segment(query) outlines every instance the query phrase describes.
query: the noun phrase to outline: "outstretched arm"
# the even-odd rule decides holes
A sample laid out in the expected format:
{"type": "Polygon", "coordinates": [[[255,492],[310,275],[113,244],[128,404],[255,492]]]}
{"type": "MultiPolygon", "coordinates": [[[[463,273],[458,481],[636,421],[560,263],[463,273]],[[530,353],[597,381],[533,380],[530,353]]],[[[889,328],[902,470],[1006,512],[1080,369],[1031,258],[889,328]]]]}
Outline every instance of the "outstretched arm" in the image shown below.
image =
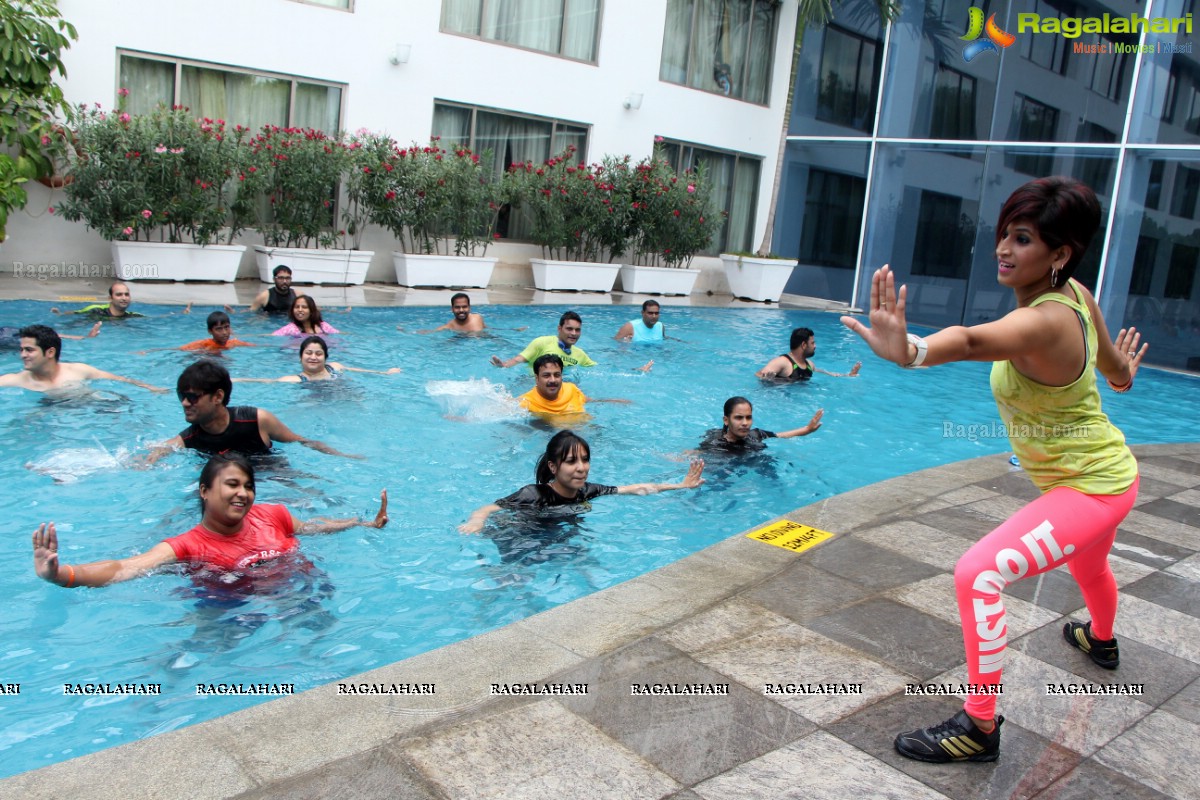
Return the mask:
{"type": "Polygon", "coordinates": [[[91,367],[87,367],[90,372],[87,376],[90,379],[100,379],[113,380],[128,383],[150,391],[156,393],[162,394],[168,392],[168,389],[152,385],[138,380],[117,375],[91,367]]]}
{"type": "Polygon", "coordinates": [[[61,338],[76,340],[80,340],[97,336],[99,333],[103,324],[103,321],[97,321],[85,336],[80,336],[68,334],[59,334],[61,338]]]}
{"type": "Polygon", "coordinates": [[[632,339],[634,334],[632,322],[626,322],[618,331],[614,337],[615,340],[628,341],[632,339]]]}
{"type": "Polygon", "coordinates": [[[375,528],[384,528],[389,520],[387,513],[387,489],[382,489],[380,507],[374,519],[370,521],[364,520],[360,517],[339,519],[316,518],[312,520],[302,521],[292,515],[294,529],[297,534],[308,534],[331,533],[340,531],[359,526],[375,528]]]}
{"type": "Polygon", "coordinates": [[[673,490],[684,489],[695,489],[704,483],[702,476],[705,463],[701,458],[691,462],[688,472],[683,481],[674,484],[658,483],[647,483],[622,486],[617,489],[617,494],[627,494],[644,495],[673,490]]]}
{"type": "Polygon", "coordinates": [[[56,526],[52,523],[37,526],[32,538],[35,573],[44,580],[66,588],[80,586],[97,587],[141,577],[154,568],[177,561],[173,548],[162,541],[144,553],[120,560],[109,560],[75,565],[59,564],[56,526]]]}
{"type": "Polygon", "coordinates": [[[788,359],[783,356],[777,356],[771,360],[758,371],[755,375],[761,379],[772,379],[777,377],[788,369],[789,363],[788,359]]]}
{"type": "Polygon", "coordinates": [[[386,370],[374,370],[352,367],[336,362],[330,364],[335,370],[384,375],[401,373],[402,369],[398,367],[393,367],[386,370]]]}
{"type": "Polygon", "coordinates": [[[508,368],[527,361],[527,359],[522,355],[518,354],[518,355],[506,360],[502,360],[497,356],[493,355],[491,358],[490,363],[495,366],[503,368],[508,368]]]}
{"type": "Polygon", "coordinates": [[[808,424],[800,428],[778,433],[776,435],[780,438],[790,438],[807,435],[818,429],[821,425],[821,420],[823,416],[823,409],[819,409],[810,420],[808,424]]]}
{"type": "Polygon", "coordinates": [[[458,527],[459,532],[465,534],[474,534],[480,532],[484,527],[488,518],[493,513],[500,510],[501,506],[494,504],[489,504],[481,507],[472,513],[467,521],[458,527]]]}
{"type": "Polygon", "coordinates": [[[1114,342],[1110,344],[1110,338],[1105,321],[1091,293],[1086,287],[1080,286],[1088,306],[1098,337],[1097,367],[1104,376],[1114,391],[1123,392],[1131,388],[1133,379],[1148,348],[1149,344],[1140,344],[1140,334],[1135,328],[1121,329],[1114,342]]]}
{"type": "Polygon", "coordinates": [[[863,363],[860,361],[855,363],[849,372],[845,373],[840,373],[830,372],[815,366],[810,361],[809,365],[814,371],[834,377],[857,377],[863,363]]]}
{"type": "Polygon", "coordinates": [[[360,455],[343,453],[328,445],[318,440],[309,439],[301,436],[292,431],[285,425],[272,413],[263,409],[259,409],[258,414],[259,427],[260,433],[264,433],[268,436],[270,441],[283,443],[298,442],[310,448],[326,454],[348,458],[362,459],[366,457],[360,455]]]}

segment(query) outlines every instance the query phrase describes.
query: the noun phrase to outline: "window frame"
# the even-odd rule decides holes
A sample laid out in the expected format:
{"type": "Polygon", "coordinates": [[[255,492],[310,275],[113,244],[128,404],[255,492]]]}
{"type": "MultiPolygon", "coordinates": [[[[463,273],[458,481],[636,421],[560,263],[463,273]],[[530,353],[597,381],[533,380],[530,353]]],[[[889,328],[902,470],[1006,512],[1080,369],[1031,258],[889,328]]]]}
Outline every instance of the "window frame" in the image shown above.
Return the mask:
{"type": "Polygon", "coordinates": [[[714,237],[713,247],[699,254],[708,256],[735,250],[750,250],[753,246],[753,238],[757,221],[759,192],[762,186],[764,158],[747,153],[666,137],[655,137],[656,143],[666,148],[679,147],[679,161],[671,164],[679,174],[696,166],[696,152],[717,156],[733,158],[731,173],[733,177],[726,195],[718,204],[718,211],[724,216],[718,237],[714,237]],[[751,204],[748,215],[749,229],[745,231],[747,248],[733,248],[729,247],[732,208],[737,186],[738,165],[743,160],[756,163],[758,167],[758,174],[749,196],[751,204]],[[691,158],[687,158],[690,150],[691,158]]]}
{"type": "Polygon", "coordinates": [[[489,3],[494,0],[481,0],[478,24],[479,34],[455,30],[447,26],[444,13],[446,6],[445,0],[442,0],[439,12],[438,30],[442,33],[538,54],[559,58],[576,63],[585,64],[594,66],[598,65],[604,9],[604,0],[598,0],[593,40],[593,54],[590,60],[562,53],[562,49],[566,39],[567,27],[567,5],[573,0],[562,0],[562,11],[559,24],[559,48],[556,52],[488,37],[482,33],[489,3]]]}
{"type": "MultiPolygon", "coordinates": [[[[659,61],[659,80],[665,83],[711,94],[731,100],[748,103],[762,107],[769,107],[775,68],[775,43],[778,35],[780,2],[764,0],[748,0],[751,10],[744,52],[747,58],[759,36],[755,36],[754,7],[756,3],[765,2],[772,7],[771,29],[767,36],[770,49],[770,59],[766,66],[764,97],[762,101],[747,99],[731,90],[729,94],[704,86],[697,86],[687,82],[687,76],[691,71],[691,61],[693,54],[697,23],[700,11],[699,5],[708,0],[694,0],[691,6],[692,15],[688,25],[688,38],[687,57],[683,67],[684,81],[675,81],[663,76],[663,56],[667,50],[665,40],[660,52],[659,61]]],[[[748,70],[744,69],[740,71],[740,91],[745,92],[745,84],[748,77],[748,70]]],[[[670,20],[667,16],[664,36],[669,34],[670,20]]],[[[666,12],[670,11],[669,3],[666,8],[666,12]]]]}

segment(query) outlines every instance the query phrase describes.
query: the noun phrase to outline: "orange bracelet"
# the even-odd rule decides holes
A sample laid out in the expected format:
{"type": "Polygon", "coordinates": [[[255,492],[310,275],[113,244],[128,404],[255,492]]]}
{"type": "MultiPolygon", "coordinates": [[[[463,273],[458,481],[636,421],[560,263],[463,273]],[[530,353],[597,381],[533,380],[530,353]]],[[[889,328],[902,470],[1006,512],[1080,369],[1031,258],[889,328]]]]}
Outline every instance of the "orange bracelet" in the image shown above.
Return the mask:
{"type": "Polygon", "coordinates": [[[1121,393],[1127,392],[1131,389],[1133,382],[1132,376],[1127,383],[1122,385],[1116,385],[1113,381],[1106,379],[1108,385],[1114,392],[1121,393]]]}
{"type": "Polygon", "coordinates": [[[67,583],[65,584],[65,588],[72,588],[74,584],[75,580],[75,572],[73,567],[69,565],[63,565],[69,572],[69,577],[67,583]]]}

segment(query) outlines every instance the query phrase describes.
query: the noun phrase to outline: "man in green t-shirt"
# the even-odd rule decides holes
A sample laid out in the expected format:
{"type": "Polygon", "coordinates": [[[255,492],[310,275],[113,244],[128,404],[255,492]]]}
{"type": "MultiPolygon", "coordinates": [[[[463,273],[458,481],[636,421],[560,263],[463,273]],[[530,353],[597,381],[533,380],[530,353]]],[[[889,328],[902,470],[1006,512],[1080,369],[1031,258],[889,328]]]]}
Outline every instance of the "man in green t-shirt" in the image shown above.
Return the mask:
{"type": "MultiPolygon", "coordinates": [[[[91,318],[103,320],[111,319],[140,317],[145,316],[137,312],[129,311],[132,300],[131,293],[128,285],[120,281],[116,281],[110,287],[108,292],[110,300],[107,304],[101,303],[89,305],[81,309],[67,313],[85,315],[91,318]]],[[[51,308],[52,312],[61,313],[58,308],[51,308]]]]}
{"type": "Polygon", "coordinates": [[[522,363],[531,364],[544,354],[554,354],[561,358],[565,366],[591,367],[597,364],[576,344],[581,335],[582,323],[580,316],[575,311],[567,311],[560,318],[557,335],[539,337],[532,340],[521,353],[507,360],[501,360],[498,356],[492,355],[491,362],[495,366],[506,368],[522,363]]]}

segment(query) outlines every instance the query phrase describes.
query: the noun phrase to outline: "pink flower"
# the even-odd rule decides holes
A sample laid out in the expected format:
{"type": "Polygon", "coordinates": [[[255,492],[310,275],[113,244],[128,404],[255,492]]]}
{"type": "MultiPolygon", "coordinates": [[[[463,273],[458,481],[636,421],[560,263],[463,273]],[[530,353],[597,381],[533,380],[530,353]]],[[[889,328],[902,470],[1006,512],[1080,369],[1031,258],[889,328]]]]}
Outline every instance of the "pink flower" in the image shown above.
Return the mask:
{"type": "Polygon", "coordinates": [[[119,116],[119,120],[124,123],[127,123],[131,121],[131,116],[127,113],[123,113],[119,116]]]}
{"type": "Polygon", "coordinates": [[[152,216],[152,211],[148,209],[144,209],[141,213],[144,219],[150,219],[152,216]]]}
{"type": "Polygon", "coordinates": [[[48,209],[48,211],[52,216],[55,212],[55,207],[51,206],[48,209]]]}
{"type": "Polygon", "coordinates": [[[41,144],[44,146],[50,145],[51,141],[50,136],[43,135],[40,140],[41,144]]]}
{"type": "Polygon", "coordinates": [[[656,143],[660,143],[664,141],[664,138],[661,136],[655,136],[654,138],[654,142],[656,143]]]}
{"type": "Polygon", "coordinates": [[[118,89],[118,95],[121,97],[126,97],[130,95],[130,89],[122,87],[118,89]]]}
{"type": "Polygon", "coordinates": [[[173,154],[181,154],[185,151],[183,147],[178,147],[180,148],[171,148],[170,151],[173,154]]]}
{"type": "Polygon", "coordinates": [[[168,152],[167,146],[161,144],[155,147],[155,152],[160,154],[168,152]]]}
{"type": "Polygon", "coordinates": [[[122,232],[124,236],[129,236],[133,234],[133,228],[131,227],[126,227],[122,232]]]}
{"type": "Polygon", "coordinates": [[[688,184],[687,188],[687,192],[690,194],[695,192],[696,188],[695,184],[688,184]]]}

